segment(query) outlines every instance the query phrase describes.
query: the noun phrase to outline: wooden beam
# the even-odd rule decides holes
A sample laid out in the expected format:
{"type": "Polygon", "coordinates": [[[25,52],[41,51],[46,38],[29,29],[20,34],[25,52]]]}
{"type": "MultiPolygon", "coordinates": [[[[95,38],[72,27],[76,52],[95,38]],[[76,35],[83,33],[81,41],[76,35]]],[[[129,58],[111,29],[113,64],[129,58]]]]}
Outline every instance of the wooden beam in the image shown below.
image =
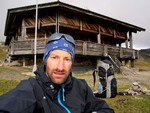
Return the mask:
{"type": "Polygon", "coordinates": [[[128,36],[125,42],[125,47],[128,48],[128,36]]]}
{"type": "Polygon", "coordinates": [[[104,45],[104,56],[108,56],[108,49],[107,45],[104,45]]]}
{"type": "Polygon", "coordinates": [[[123,51],[121,47],[120,46],[119,57],[122,58],[123,56],[123,51]]]}
{"type": "Polygon", "coordinates": [[[133,32],[129,31],[129,35],[130,43],[130,49],[133,49],[133,42],[132,33],[133,32]]]}
{"type": "Polygon", "coordinates": [[[134,67],[134,60],[131,60],[130,63],[131,63],[131,67],[134,67]]]}
{"type": "Polygon", "coordinates": [[[116,38],[116,30],[115,29],[113,30],[114,38],[116,38]]]}
{"type": "Polygon", "coordinates": [[[37,24],[39,30],[41,27],[41,18],[38,18],[38,26],[37,24]]]}
{"type": "Polygon", "coordinates": [[[24,55],[23,57],[23,67],[27,66],[26,65],[25,62],[26,64],[26,60],[24,59],[26,59],[24,55]]]}
{"type": "Polygon", "coordinates": [[[101,35],[100,24],[98,30],[99,30],[99,34],[97,36],[97,40],[98,44],[101,44],[101,35]]]}
{"type": "Polygon", "coordinates": [[[79,23],[81,32],[82,31],[83,25],[82,24],[82,20],[80,18],[79,23]]]}
{"type": "Polygon", "coordinates": [[[22,28],[21,32],[22,30],[21,34],[21,38],[24,39],[25,39],[26,33],[25,20],[23,18],[22,23],[22,28]]]}
{"type": "Polygon", "coordinates": [[[87,55],[87,42],[83,42],[83,55],[87,55]]]}
{"type": "Polygon", "coordinates": [[[55,24],[56,28],[55,26],[55,32],[59,33],[59,15],[60,14],[56,13],[56,26],[55,24]]]}

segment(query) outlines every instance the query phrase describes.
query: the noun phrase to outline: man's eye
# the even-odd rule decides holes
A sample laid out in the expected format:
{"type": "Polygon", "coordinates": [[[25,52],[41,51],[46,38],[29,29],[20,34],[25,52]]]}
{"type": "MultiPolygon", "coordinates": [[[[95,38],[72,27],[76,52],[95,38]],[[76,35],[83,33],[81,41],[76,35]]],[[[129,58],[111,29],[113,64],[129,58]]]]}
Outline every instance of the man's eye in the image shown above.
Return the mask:
{"type": "Polygon", "coordinates": [[[57,59],[57,57],[50,57],[53,59],[57,59]]]}
{"type": "Polygon", "coordinates": [[[64,59],[67,61],[71,61],[71,59],[69,58],[64,59]]]}

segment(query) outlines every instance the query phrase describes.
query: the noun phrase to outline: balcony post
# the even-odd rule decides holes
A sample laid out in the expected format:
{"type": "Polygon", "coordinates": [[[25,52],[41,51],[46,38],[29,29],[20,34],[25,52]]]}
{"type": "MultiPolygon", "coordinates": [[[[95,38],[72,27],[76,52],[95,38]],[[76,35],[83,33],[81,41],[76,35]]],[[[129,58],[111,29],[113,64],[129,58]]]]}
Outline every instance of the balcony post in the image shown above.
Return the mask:
{"type": "Polygon", "coordinates": [[[130,49],[133,49],[133,43],[132,32],[129,32],[130,45],[130,49]]]}
{"type": "Polygon", "coordinates": [[[123,51],[121,46],[120,48],[119,55],[121,59],[123,56],[123,51]]]}
{"type": "Polygon", "coordinates": [[[56,21],[55,32],[59,33],[59,13],[56,13],[56,21]]]}
{"type": "Polygon", "coordinates": [[[128,48],[128,36],[125,42],[126,48],[128,48]]]}
{"type": "Polygon", "coordinates": [[[125,60],[125,65],[124,63],[125,66],[129,65],[129,60],[125,60]]]}
{"type": "Polygon", "coordinates": [[[83,42],[83,55],[87,55],[87,42],[83,42]]]}
{"type": "Polygon", "coordinates": [[[26,66],[25,61],[26,63],[26,59],[24,55],[23,57],[23,66],[24,68],[26,66]]]}
{"type": "Polygon", "coordinates": [[[97,40],[98,44],[101,44],[101,36],[100,25],[99,27],[99,34],[97,36],[97,40]]]}
{"type": "Polygon", "coordinates": [[[98,44],[101,44],[101,35],[99,34],[98,33],[97,38],[98,44]]]}
{"type": "Polygon", "coordinates": [[[25,39],[26,33],[25,20],[24,18],[22,21],[22,25],[21,36],[21,40],[25,39]]]}
{"type": "Polygon", "coordinates": [[[135,59],[135,50],[132,51],[133,55],[132,53],[132,58],[135,59]]]}
{"type": "Polygon", "coordinates": [[[131,67],[134,67],[134,60],[131,60],[131,67]]]}
{"type": "Polygon", "coordinates": [[[108,56],[108,49],[107,45],[104,45],[104,56],[108,56]]]}
{"type": "Polygon", "coordinates": [[[11,45],[10,48],[10,55],[13,55],[14,51],[14,43],[16,42],[12,41],[10,45],[11,45]]]}

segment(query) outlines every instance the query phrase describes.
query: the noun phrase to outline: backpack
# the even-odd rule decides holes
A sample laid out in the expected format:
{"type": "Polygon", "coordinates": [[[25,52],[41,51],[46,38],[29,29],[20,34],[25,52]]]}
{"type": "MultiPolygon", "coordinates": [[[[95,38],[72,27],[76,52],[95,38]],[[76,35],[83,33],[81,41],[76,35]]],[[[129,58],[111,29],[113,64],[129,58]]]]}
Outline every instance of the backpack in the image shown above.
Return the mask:
{"type": "Polygon", "coordinates": [[[94,94],[96,97],[107,98],[112,98],[116,96],[117,94],[117,81],[114,75],[114,70],[113,65],[110,61],[106,59],[107,60],[103,60],[98,63],[97,70],[96,68],[93,72],[94,86],[95,86],[96,81],[96,77],[100,78],[99,79],[100,84],[101,83],[103,91],[102,92],[102,93],[95,92],[94,94]]]}

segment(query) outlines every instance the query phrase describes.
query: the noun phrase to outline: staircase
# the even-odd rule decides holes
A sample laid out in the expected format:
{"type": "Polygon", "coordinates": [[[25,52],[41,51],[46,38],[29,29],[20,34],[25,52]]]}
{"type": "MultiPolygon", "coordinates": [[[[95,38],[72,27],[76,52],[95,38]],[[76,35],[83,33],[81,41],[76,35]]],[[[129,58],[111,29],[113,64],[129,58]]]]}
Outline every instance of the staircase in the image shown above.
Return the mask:
{"type": "Polygon", "coordinates": [[[115,71],[116,70],[120,69],[121,65],[121,63],[117,57],[116,56],[112,56],[108,55],[108,57],[113,64],[114,66],[115,71]]]}

